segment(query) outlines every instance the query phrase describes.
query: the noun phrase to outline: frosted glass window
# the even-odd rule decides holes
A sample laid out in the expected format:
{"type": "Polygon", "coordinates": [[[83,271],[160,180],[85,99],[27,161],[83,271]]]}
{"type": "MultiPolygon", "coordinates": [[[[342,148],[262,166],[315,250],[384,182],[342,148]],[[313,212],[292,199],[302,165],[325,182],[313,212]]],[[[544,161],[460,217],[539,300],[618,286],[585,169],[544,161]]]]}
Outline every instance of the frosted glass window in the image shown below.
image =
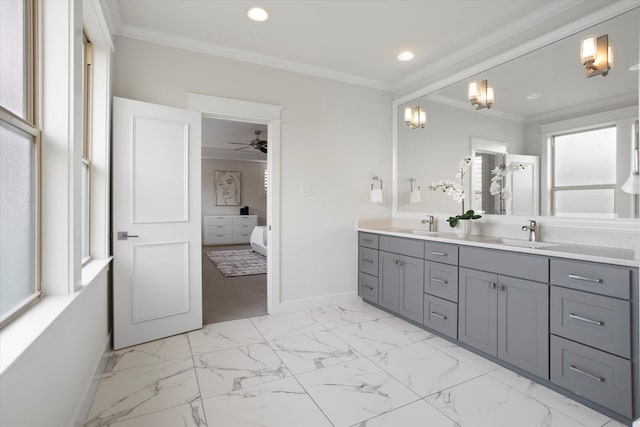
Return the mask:
{"type": "Polygon", "coordinates": [[[0,317],[30,296],[36,291],[35,276],[35,203],[36,197],[35,176],[35,146],[33,137],[6,123],[0,121],[0,317]]]}
{"type": "Polygon", "coordinates": [[[23,1],[8,1],[0,0],[0,105],[22,118],[26,118],[26,86],[25,23],[25,6],[23,1]]]}
{"type": "Polygon", "coordinates": [[[601,217],[608,214],[613,215],[614,209],[614,199],[615,189],[581,189],[579,190],[573,190],[559,191],[555,192],[555,214],[561,216],[590,216],[592,215],[601,217]]]}
{"type": "Polygon", "coordinates": [[[554,137],[554,186],[600,185],[607,184],[615,184],[616,180],[616,127],[600,129],[554,137]]]}

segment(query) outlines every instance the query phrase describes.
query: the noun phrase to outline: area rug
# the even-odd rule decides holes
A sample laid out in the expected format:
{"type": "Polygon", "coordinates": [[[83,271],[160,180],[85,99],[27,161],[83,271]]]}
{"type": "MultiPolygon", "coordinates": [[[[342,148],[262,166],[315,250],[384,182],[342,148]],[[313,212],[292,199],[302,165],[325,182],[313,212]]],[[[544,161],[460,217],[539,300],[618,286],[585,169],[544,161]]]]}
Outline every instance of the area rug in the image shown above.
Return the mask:
{"type": "Polygon", "coordinates": [[[211,259],[218,269],[224,276],[229,277],[263,274],[267,274],[266,257],[249,249],[241,250],[207,251],[207,256],[211,259]]]}

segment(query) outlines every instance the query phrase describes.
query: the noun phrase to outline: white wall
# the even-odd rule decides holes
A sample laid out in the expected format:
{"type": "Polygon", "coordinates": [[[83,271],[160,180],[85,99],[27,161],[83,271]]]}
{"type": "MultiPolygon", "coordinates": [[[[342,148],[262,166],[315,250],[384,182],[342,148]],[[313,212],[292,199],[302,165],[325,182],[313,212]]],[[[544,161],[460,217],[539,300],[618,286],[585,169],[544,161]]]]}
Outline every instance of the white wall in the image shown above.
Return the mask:
{"type": "Polygon", "coordinates": [[[243,206],[249,206],[249,215],[258,215],[258,225],[264,225],[266,218],[266,193],[264,192],[262,171],[263,171],[266,163],[232,160],[202,159],[202,180],[201,187],[202,197],[201,201],[202,205],[202,215],[212,215],[217,214],[234,215],[238,215],[240,207],[243,206]],[[221,206],[215,206],[214,187],[214,170],[238,171],[241,173],[241,206],[221,206]]]}
{"type": "Polygon", "coordinates": [[[388,206],[376,206],[368,204],[368,191],[371,175],[375,174],[390,183],[391,95],[385,92],[288,72],[126,38],[118,37],[116,41],[114,95],[122,97],[185,108],[187,104],[186,92],[253,101],[283,106],[281,142],[281,230],[273,230],[281,235],[281,274],[280,293],[282,302],[292,309],[307,306],[326,304],[334,296],[336,301],[356,294],[357,242],[354,227],[356,218],[391,214],[388,206]],[[312,186],[312,195],[306,198],[300,195],[300,185],[312,186]]]}

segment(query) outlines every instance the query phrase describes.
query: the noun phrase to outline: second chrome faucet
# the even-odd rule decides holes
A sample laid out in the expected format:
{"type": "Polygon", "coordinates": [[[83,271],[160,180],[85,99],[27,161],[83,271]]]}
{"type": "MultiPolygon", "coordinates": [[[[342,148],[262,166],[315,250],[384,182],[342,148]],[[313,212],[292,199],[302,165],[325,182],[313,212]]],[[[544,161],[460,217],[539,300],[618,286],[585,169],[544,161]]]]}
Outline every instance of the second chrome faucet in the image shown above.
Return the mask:
{"type": "Polygon", "coordinates": [[[536,221],[533,220],[529,220],[529,225],[522,226],[522,231],[529,231],[529,238],[528,240],[533,242],[537,241],[537,225],[536,221]]]}

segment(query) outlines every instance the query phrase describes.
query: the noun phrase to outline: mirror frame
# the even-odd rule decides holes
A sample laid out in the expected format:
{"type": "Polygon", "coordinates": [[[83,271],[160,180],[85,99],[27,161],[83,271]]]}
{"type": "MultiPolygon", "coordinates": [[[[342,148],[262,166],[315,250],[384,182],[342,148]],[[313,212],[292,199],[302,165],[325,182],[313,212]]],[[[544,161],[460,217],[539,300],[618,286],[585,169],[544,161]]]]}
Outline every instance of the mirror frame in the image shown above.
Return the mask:
{"type": "MultiPolygon", "coordinates": [[[[517,47],[478,63],[473,66],[456,72],[442,79],[393,100],[392,105],[392,173],[391,186],[392,190],[391,205],[391,218],[407,218],[422,217],[426,213],[434,215],[445,215],[441,212],[427,212],[423,213],[405,212],[399,212],[398,207],[399,190],[398,192],[399,126],[401,122],[399,108],[403,104],[416,100],[455,83],[462,81],[482,72],[524,55],[622,14],[637,8],[638,4],[630,4],[626,2],[617,2],[600,10],[561,27],[552,32],[545,34],[517,47]]],[[[548,222],[574,224],[579,223],[587,226],[592,224],[614,228],[629,229],[635,230],[640,222],[640,218],[577,218],[537,215],[531,217],[541,219],[548,222]]],[[[521,222],[523,217],[487,214],[488,220],[496,222],[521,222]]],[[[636,199],[634,205],[639,205],[636,199]]]]}

